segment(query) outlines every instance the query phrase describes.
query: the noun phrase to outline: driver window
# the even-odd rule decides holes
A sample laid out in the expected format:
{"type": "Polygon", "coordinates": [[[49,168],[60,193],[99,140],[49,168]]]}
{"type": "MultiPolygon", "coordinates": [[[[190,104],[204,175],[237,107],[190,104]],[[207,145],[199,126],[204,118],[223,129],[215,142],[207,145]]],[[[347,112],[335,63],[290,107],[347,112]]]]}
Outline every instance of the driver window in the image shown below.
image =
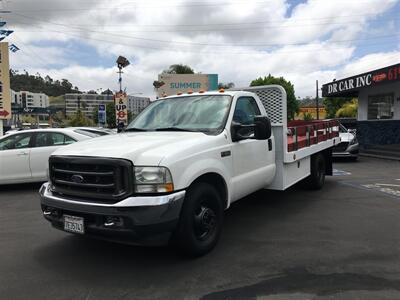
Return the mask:
{"type": "Polygon", "coordinates": [[[256,102],[254,98],[250,97],[242,97],[237,100],[237,101],[234,113],[233,120],[235,122],[245,125],[250,125],[254,124],[254,118],[255,116],[260,115],[260,111],[256,102]]]}

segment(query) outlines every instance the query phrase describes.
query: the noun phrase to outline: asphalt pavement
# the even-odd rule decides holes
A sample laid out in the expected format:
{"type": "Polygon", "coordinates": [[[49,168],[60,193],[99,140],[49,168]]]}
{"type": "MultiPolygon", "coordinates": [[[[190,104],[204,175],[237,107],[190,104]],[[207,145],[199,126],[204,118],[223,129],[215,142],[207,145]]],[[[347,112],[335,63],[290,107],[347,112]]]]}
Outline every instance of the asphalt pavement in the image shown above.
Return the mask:
{"type": "Polygon", "coordinates": [[[280,299],[400,299],[400,162],[389,161],[362,157],[358,162],[339,161],[334,164],[335,176],[329,177],[322,191],[307,191],[294,188],[284,192],[262,191],[245,198],[235,204],[226,212],[221,240],[215,250],[203,257],[193,260],[180,257],[171,249],[166,247],[152,248],[136,247],[86,239],[53,229],[42,217],[37,190],[41,185],[0,186],[0,299],[280,299]]]}

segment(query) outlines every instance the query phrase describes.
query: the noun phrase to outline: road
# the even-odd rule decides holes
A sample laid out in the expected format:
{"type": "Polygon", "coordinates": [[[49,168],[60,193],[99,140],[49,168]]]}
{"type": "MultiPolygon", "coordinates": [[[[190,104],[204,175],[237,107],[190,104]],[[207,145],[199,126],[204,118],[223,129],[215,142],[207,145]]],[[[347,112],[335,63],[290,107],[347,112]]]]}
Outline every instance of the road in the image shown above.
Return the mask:
{"type": "Polygon", "coordinates": [[[193,260],[182,258],[166,247],[154,248],[135,247],[85,239],[52,229],[42,217],[37,192],[39,185],[0,186],[0,299],[280,299],[400,299],[400,162],[360,158],[359,162],[338,162],[334,164],[335,176],[327,178],[326,186],[320,191],[306,191],[293,188],[284,192],[261,191],[234,204],[226,213],[222,237],[216,249],[205,257],[193,260]]]}

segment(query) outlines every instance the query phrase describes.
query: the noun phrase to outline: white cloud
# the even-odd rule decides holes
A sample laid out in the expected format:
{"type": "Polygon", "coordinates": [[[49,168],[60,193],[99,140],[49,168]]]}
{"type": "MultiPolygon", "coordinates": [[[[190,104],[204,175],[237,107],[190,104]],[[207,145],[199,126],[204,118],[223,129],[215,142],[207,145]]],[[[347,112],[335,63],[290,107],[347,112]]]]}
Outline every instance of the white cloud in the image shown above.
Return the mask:
{"type": "MultiPolygon", "coordinates": [[[[333,1],[309,0],[296,6],[288,17],[289,2],[284,0],[251,2],[237,0],[225,1],[219,6],[218,2],[158,1],[137,2],[127,1],[85,1],[71,0],[67,2],[59,0],[34,2],[29,0],[11,1],[8,7],[16,13],[8,16],[9,24],[16,24],[16,34],[26,45],[11,61],[12,67],[49,75],[59,79],[66,78],[83,90],[102,88],[117,88],[116,67],[104,67],[100,60],[99,67],[86,66],[84,61],[71,60],[63,47],[45,46],[46,41],[78,41],[92,46],[102,58],[113,58],[119,55],[127,56],[133,64],[125,70],[123,79],[130,92],[142,92],[153,97],[152,81],[157,78],[157,74],[171,64],[182,63],[192,66],[196,71],[204,73],[218,73],[221,82],[235,82],[237,86],[246,85],[256,77],[268,75],[283,76],[295,84],[296,94],[300,96],[314,95],[316,78],[324,83],[347,72],[378,62],[390,64],[398,61],[398,52],[369,54],[355,59],[358,46],[356,40],[370,34],[369,23],[394,7],[399,1],[391,0],[349,1],[333,1]],[[27,48],[43,55],[46,65],[37,60],[27,58],[34,56],[27,48]],[[36,45],[41,41],[42,48],[36,45]],[[62,65],[50,65],[56,62],[62,65]],[[161,40],[166,42],[149,41],[161,40]]],[[[381,34],[379,28],[374,28],[375,34],[381,34]]],[[[393,27],[390,22],[380,27],[393,27]]]]}

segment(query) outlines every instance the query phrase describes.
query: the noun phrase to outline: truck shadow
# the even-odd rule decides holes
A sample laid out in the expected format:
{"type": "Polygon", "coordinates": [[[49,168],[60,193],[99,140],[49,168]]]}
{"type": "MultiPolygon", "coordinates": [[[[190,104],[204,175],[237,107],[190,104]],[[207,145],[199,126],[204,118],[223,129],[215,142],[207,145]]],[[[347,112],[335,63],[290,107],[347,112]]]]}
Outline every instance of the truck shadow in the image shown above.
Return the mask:
{"type": "MultiPolygon", "coordinates": [[[[173,273],[171,280],[184,279],[187,274],[188,268],[201,271],[206,266],[213,267],[216,262],[223,263],[227,261],[227,252],[231,255],[238,255],[231,252],[240,247],[241,252],[250,254],[257,251],[253,243],[247,243],[247,239],[260,235],[267,244],[269,237],[269,228],[274,228],[287,219],[300,214],[316,201],[318,192],[302,191],[296,188],[292,188],[284,192],[268,191],[261,191],[250,195],[233,204],[230,209],[226,211],[222,236],[217,247],[212,252],[205,256],[197,259],[190,259],[179,256],[172,247],[142,247],[119,244],[69,235],[64,236],[56,234],[61,238],[47,243],[36,249],[33,255],[37,262],[43,267],[48,270],[75,280],[87,280],[98,285],[109,284],[115,284],[119,286],[132,285],[131,279],[132,273],[141,274],[139,279],[134,278],[140,282],[153,280],[160,272],[164,274],[173,273]],[[93,274],[112,274],[112,276],[93,276],[93,274]]],[[[336,185],[336,182],[327,182],[326,186],[328,190],[336,185]]]]}
{"type": "Polygon", "coordinates": [[[38,183],[24,183],[16,184],[0,185],[0,193],[5,192],[9,193],[13,193],[17,194],[23,192],[29,192],[36,191],[38,192],[42,184],[42,182],[38,183]]]}

